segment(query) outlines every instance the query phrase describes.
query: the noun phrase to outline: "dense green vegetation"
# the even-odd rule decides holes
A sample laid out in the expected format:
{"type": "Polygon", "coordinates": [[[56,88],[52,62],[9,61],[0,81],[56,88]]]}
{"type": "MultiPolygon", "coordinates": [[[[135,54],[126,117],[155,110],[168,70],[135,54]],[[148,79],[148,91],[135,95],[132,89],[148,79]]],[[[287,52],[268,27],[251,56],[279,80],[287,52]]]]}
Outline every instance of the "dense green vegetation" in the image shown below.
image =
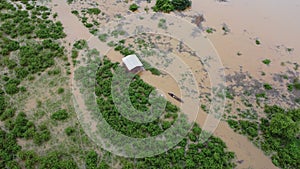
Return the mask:
{"type": "Polygon", "coordinates": [[[175,10],[180,11],[182,11],[190,7],[191,5],[191,1],[189,0],[157,0],[155,6],[153,8],[154,11],[160,11],[169,13],[170,12],[175,10]]]}
{"type": "MultiPolygon", "coordinates": [[[[97,85],[95,89],[96,93],[98,97],[97,102],[102,113],[107,122],[116,130],[126,135],[133,137],[143,137],[154,136],[159,134],[172,125],[174,121],[177,117],[178,108],[174,107],[168,101],[166,109],[165,117],[168,117],[168,120],[162,121],[157,120],[151,123],[144,124],[136,123],[127,119],[126,117],[122,116],[118,110],[114,107],[113,101],[111,95],[111,83],[113,75],[112,69],[117,67],[119,63],[112,63],[108,60],[104,58],[103,66],[100,67],[97,73],[97,85]]],[[[134,79],[130,85],[129,91],[130,99],[132,103],[135,108],[142,111],[146,111],[148,106],[150,105],[148,98],[149,95],[154,88],[141,80],[137,74],[134,79]]]]}
{"type": "MultiPolygon", "coordinates": [[[[204,168],[231,168],[235,166],[231,161],[234,157],[234,153],[225,151],[226,146],[219,138],[211,137],[208,142],[202,143],[198,141],[201,129],[195,124],[188,136],[172,149],[163,154],[152,157],[140,159],[122,159],[123,168],[204,168]]],[[[172,125],[172,124],[177,118],[179,111],[177,107],[168,102],[164,113],[161,115],[164,117],[149,123],[138,123],[128,120],[119,113],[114,106],[111,94],[111,88],[112,78],[116,69],[120,65],[117,63],[112,63],[107,59],[105,57],[97,72],[97,84],[95,90],[100,111],[108,123],[116,130],[128,136],[140,138],[151,136],[155,136],[161,133],[172,125]]],[[[134,78],[130,85],[129,90],[130,100],[135,108],[142,111],[147,111],[150,105],[148,98],[149,95],[154,88],[141,80],[138,75],[134,75],[134,78]]]]}
{"type": "Polygon", "coordinates": [[[265,106],[265,113],[267,114],[267,118],[262,118],[260,126],[264,140],[261,145],[262,149],[267,152],[277,152],[272,155],[272,160],[274,164],[283,168],[297,168],[300,164],[299,160],[300,154],[299,126],[300,122],[300,109],[296,109],[286,110],[277,106],[265,106]]]}
{"type": "Polygon", "coordinates": [[[300,121],[300,109],[296,109],[286,110],[277,106],[268,106],[266,105],[264,109],[267,116],[266,118],[261,118],[259,122],[252,122],[248,120],[235,120],[231,119],[227,120],[228,123],[234,130],[246,135],[255,142],[257,146],[261,147],[266,153],[271,155],[273,163],[277,166],[284,168],[296,168],[300,165],[299,161],[300,153],[299,127],[300,121]],[[257,134],[260,133],[260,135],[257,134]]]}
{"type": "Polygon", "coordinates": [[[8,1],[1,0],[1,4],[0,9],[1,9],[0,18],[1,23],[0,30],[0,40],[1,66],[6,67],[11,71],[13,75],[7,76],[4,80],[5,82],[4,87],[6,94],[17,94],[20,90],[19,85],[22,79],[26,78],[28,75],[41,72],[54,65],[54,58],[63,56],[64,52],[63,53],[64,48],[59,45],[55,40],[65,37],[65,36],[61,22],[54,22],[49,19],[50,11],[47,7],[40,6],[34,7],[26,1],[23,1],[27,10],[17,9],[12,4],[7,2],[8,1]],[[40,40],[34,40],[35,38],[40,40]]]}
{"type": "MultiPolygon", "coordinates": [[[[40,146],[47,142],[51,139],[51,133],[46,123],[35,124],[25,113],[18,110],[11,102],[20,91],[25,92],[27,87],[19,85],[26,80],[33,80],[35,76],[40,74],[55,64],[54,58],[64,56],[64,47],[61,46],[58,40],[65,37],[61,23],[50,20],[50,9],[44,6],[35,5],[35,2],[26,0],[10,2],[4,0],[0,0],[0,63],[1,75],[0,94],[0,119],[5,126],[1,126],[0,135],[0,168],[73,168],[77,167],[76,163],[70,158],[65,160],[64,153],[50,152],[45,154],[45,156],[39,156],[33,151],[22,150],[21,146],[17,145],[17,139],[31,140],[35,146],[40,146]],[[24,10],[22,7],[24,4],[24,10]]],[[[61,73],[59,70],[48,71],[49,75],[61,73]]]]}

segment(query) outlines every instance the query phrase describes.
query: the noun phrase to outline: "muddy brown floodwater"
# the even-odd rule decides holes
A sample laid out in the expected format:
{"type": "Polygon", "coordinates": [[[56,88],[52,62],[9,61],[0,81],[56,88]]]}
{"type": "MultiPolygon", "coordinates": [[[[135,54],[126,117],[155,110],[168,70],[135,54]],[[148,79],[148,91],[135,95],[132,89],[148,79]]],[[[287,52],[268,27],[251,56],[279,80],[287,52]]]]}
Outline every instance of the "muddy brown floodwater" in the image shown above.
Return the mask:
{"type": "MultiPolygon", "coordinates": [[[[296,0],[282,1],[266,0],[260,1],[262,0],[230,0],[229,2],[221,3],[211,0],[193,0],[192,10],[203,13],[206,20],[204,26],[216,28],[216,32],[208,36],[213,43],[219,53],[225,67],[230,68],[227,73],[231,73],[238,70],[240,65],[254,77],[261,78],[260,71],[272,73],[283,71],[287,68],[280,66],[280,63],[288,61],[300,63],[300,50],[299,46],[300,32],[300,22],[298,22],[300,14],[300,1],[296,0]],[[273,64],[266,69],[266,65],[260,64],[262,60],[267,58],[271,59],[273,64]],[[223,35],[222,26],[224,23],[229,26],[230,32],[228,35],[223,35]],[[256,45],[254,41],[258,38],[262,45],[256,45]],[[286,51],[286,47],[295,49],[290,53],[286,51]],[[242,55],[240,56],[236,55],[239,51],[242,55]]],[[[267,80],[271,80],[267,73],[267,80]]]]}
{"type": "MultiPolygon", "coordinates": [[[[241,0],[237,1],[233,0],[224,3],[220,3],[214,0],[193,0],[192,10],[203,14],[206,20],[203,24],[204,27],[214,27],[217,31],[212,34],[207,35],[216,48],[226,69],[226,73],[230,74],[242,68],[257,79],[262,79],[265,81],[273,81],[271,74],[286,71],[287,67],[280,66],[281,62],[295,62],[300,64],[300,53],[298,40],[300,39],[300,22],[298,22],[298,16],[300,16],[300,0],[281,1],[267,0],[241,0]],[[262,60],[268,58],[272,60],[272,66],[268,67],[260,63],[262,60]],[[222,29],[224,22],[228,27],[231,32],[224,36],[222,29]],[[261,45],[254,44],[256,39],[261,40],[261,45]],[[266,76],[261,78],[261,71],[266,72],[266,76]],[[287,52],[286,48],[293,48],[293,52],[287,52]],[[238,52],[243,55],[237,55],[238,52]]],[[[221,138],[226,144],[229,150],[235,152],[238,160],[244,161],[236,167],[238,168],[244,168],[267,169],[276,168],[271,161],[261,150],[256,147],[245,137],[236,133],[228,126],[226,122],[221,122],[214,135],[221,138]]],[[[67,36],[65,39],[67,43],[72,43],[78,39],[88,39],[91,35],[78,19],[71,13],[71,9],[65,1],[57,0],[52,0],[51,4],[54,12],[58,13],[58,19],[63,23],[67,36]]],[[[145,81],[165,91],[171,88],[176,91],[177,86],[171,85],[175,82],[169,77],[163,78],[157,77],[155,81],[147,71],[142,76],[145,81]]],[[[197,119],[201,126],[206,116],[201,112],[197,119]]]]}

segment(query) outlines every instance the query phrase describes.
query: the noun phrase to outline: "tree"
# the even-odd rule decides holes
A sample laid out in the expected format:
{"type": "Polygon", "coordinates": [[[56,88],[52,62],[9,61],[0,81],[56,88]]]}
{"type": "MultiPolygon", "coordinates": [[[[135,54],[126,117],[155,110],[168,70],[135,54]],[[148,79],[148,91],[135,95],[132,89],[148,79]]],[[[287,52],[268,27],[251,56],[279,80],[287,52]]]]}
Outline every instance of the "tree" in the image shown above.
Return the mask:
{"type": "Polygon", "coordinates": [[[169,13],[170,12],[174,10],[174,7],[170,0],[157,0],[155,6],[153,7],[154,11],[160,11],[169,13]]]}
{"type": "Polygon", "coordinates": [[[295,137],[295,136],[299,131],[299,127],[296,122],[295,122],[288,116],[284,114],[280,113],[276,113],[272,118],[270,124],[270,130],[269,130],[271,135],[276,136],[283,138],[291,139],[295,137]]]}
{"type": "Polygon", "coordinates": [[[173,4],[175,10],[182,11],[190,7],[191,5],[191,1],[189,0],[172,0],[172,4],[173,4]]]}

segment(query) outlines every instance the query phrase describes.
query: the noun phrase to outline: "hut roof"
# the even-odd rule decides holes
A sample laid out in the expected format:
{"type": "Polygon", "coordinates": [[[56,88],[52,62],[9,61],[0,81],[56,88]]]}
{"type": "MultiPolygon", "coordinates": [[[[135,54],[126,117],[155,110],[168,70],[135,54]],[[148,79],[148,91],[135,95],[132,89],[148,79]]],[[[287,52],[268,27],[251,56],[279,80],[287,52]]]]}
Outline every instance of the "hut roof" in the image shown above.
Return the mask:
{"type": "Polygon", "coordinates": [[[144,66],[143,65],[136,55],[129,55],[127,56],[123,58],[122,57],[122,61],[125,65],[129,71],[130,71],[135,68],[140,66],[144,66]]]}

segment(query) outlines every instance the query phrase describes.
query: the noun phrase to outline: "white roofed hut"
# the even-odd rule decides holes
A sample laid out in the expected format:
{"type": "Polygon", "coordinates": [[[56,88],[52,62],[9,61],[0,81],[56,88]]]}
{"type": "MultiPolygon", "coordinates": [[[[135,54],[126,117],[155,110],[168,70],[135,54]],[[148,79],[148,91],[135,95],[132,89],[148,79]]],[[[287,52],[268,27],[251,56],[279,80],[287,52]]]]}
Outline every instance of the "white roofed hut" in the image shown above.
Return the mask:
{"type": "Polygon", "coordinates": [[[126,67],[127,71],[134,73],[138,73],[144,70],[143,64],[141,62],[137,56],[133,54],[134,55],[129,55],[123,58],[122,59],[123,65],[126,67]]]}

